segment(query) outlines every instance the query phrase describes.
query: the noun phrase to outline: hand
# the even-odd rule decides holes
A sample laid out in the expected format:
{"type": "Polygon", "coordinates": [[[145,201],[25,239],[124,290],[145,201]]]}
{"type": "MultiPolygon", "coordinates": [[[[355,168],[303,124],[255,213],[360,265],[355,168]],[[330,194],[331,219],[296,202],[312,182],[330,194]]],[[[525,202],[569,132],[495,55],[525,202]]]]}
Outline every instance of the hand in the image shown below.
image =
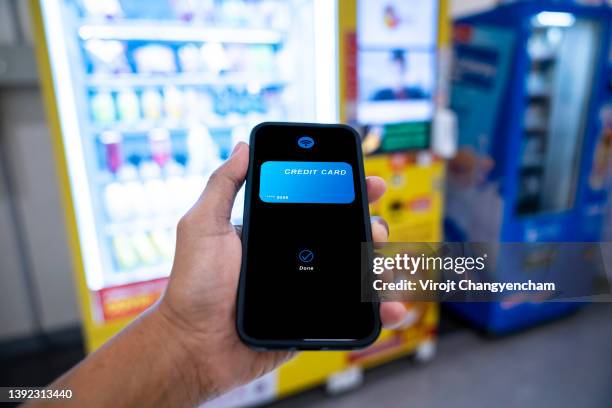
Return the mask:
{"type": "Polygon", "coordinates": [[[478,155],[472,148],[460,148],[454,158],[449,161],[449,181],[453,184],[464,188],[478,186],[485,182],[489,174],[495,166],[495,163],[491,157],[484,155],[478,155]]]}
{"type": "MultiPolygon", "coordinates": [[[[236,194],[245,180],[249,158],[249,146],[243,143],[237,145],[229,159],[212,175],[204,192],[196,204],[180,221],[178,227],[176,253],[170,281],[164,297],[152,313],[158,315],[163,328],[171,334],[170,338],[182,343],[182,347],[190,353],[194,367],[186,367],[198,380],[202,399],[209,398],[250,381],[272,370],[292,356],[290,352],[262,352],[252,350],[240,341],[235,328],[235,308],[242,253],[240,230],[230,224],[230,215],[236,194]]],[[[388,327],[400,324],[407,312],[401,303],[383,303],[381,307],[381,318],[384,325],[388,327]]],[[[373,202],[380,198],[386,189],[383,179],[373,177],[367,179],[368,200],[373,202]]],[[[387,240],[388,230],[385,221],[376,218],[372,224],[373,239],[379,242],[387,240]]]]}

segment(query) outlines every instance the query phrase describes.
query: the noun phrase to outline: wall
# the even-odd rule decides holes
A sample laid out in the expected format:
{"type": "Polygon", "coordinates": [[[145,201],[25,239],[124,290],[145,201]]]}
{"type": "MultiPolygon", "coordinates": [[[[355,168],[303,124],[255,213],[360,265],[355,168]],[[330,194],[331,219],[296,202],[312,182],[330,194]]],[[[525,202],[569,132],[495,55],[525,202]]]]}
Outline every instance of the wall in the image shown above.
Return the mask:
{"type": "MultiPolygon", "coordinates": [[[[50,332],[79,324],[78,312],[66,235],[50,138],[38,85],[34,77],[30,82],[0,83],[0,190],[0,342],[35,335],[41,332],[50,332]]],[[[31,50],[26,1],[16,0],[0,0],[0,47],[4,51],[12,49],[31,50]]]]}
{"type": "MultiPolygon", "coordinates": [[[[41,322],[46,331],[77,324],[78,317],[74,286],[72,282],[72,273],[59,191],[51,149],[50,135],[46,123],[40,93],[38,88],[4,89],[0,94],[0,130],[8,152],[8,165],[15,187],[11,194],[15,202],[25,240],[26,254],[29,258],[29,264],[35,284],[34,289],[40,302],[38,306],[41,322]]],[[[26,272],[22,261],[22,273],[26,272]]]]}
{"type": "MultiPolygon", "coordinates": [[[[23,274],[23,266],[19,251],[18,243],[15,238],[14,209],[8,184],[5,178],[6,172],[0,169],[0,339],[19,337],[31,333],[34,329],[34,321],[30,307],[24,301],[29,298],[23,274]]],[[[0,134],[0,157],[4,157],[5,146],[0,134]]],[[[3,160],[0,165],[5,168],[3,160]]]]}

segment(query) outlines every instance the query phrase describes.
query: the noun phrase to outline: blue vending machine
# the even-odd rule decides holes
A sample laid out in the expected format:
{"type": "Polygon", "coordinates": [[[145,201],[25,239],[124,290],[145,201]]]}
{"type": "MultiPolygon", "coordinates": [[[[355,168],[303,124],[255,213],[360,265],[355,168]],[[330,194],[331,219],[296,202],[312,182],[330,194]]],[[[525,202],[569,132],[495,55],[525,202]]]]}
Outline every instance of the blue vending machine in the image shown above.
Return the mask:
{"type": "MultiPolygon", "coordinates": [[[[610,180],[612,156],[612,51],[610,47],[612,12],[607,4],[580,5],[569,1],[522,1],[502,5],[491,11],[461,19],[456,22],[454,36],[455,60],[452,79],[451,106],[459,118],[459,147],[457,155],[449,164],[445,228],[447,241],[482,242],[600,242],[610,180]]],[[[581,305],[575,302],[524,301],[525,297],[515,293],[504,300],[495,302],[449,303],[448,307],[486,331],[500,334],[520,329],[567,313],[581,305]]],[[[519,268],[529,268],[529,258],[533,253],[526,255],[519,268]]]]}

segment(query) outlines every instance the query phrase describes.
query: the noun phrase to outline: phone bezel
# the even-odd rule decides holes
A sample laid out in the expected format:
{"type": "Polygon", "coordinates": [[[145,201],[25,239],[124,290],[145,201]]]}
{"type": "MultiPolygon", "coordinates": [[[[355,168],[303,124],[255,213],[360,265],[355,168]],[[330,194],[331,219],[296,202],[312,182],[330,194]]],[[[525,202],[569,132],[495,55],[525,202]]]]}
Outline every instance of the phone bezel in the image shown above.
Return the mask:
{"type": "Polygon", "coordinates": [[[372,344],[379,336],[381,329],[381,324],[379,314],[379,302],[372,302],[374,320],[373,331],[367,337],[360,339],[308,339],[294,340],[280,339],[276,340],[264,339],[257,339],[250,336],[244,331],[244,296],[246,289],[245,277],[246,273],[247,252],[249,233],[249,225],[255,157],[255,147],[254,140],[258,132],[267,127],[307,127],[312,128],[314,132],[323,128],[327,129],[334,128],[349,132],[354,137],[357,151],[357,169],[360,183],[363,214],[365,221],[365,233],[367,242],[372,243],[372,235],[363,161],[363,157],[360,138],[358,134],[352,127],[341,124],[322,124],[300,123],[270,122],[263,122],[252,129],[250,137],[250,155],[245,192],[242,238],[242,259],[237,298],[237,305],[236,328],[241,341],[253,348],[263,350],[350,350],[363,348],[372,344]]]}

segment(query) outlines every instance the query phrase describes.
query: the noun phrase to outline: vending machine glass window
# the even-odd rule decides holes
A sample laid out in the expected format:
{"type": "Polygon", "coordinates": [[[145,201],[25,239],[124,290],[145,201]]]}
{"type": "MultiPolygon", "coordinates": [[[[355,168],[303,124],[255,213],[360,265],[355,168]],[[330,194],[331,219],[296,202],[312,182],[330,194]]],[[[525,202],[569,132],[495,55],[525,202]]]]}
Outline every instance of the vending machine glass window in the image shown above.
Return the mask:
{"type": "MultiPolygon", "coordinates": [[[[102,322],[133,315],[149,305],[160,292],[160,285],[144,284],[167,277],[174,252],[175,227],[179,218],[196,200],[212,171],[228,157],[234,145],[248,139],[251,128],[262,121],[336,121],[335,53],[333,38],[335,27],[335,4],[322,0],[183,1],[179,0],[41,0],[40,9],[55,100],[61,132],[61,148],[67,170],[86,285],[90,292],[96,321],[102,322]]],[[[240,195],[232,219],[240,222],[242,206],[240,195]]]]}
{"type": "Polygon", "coordinates": [[[524,131],[520,172],[519,192],[516,209],[519,215],[564,211],[572,207],[576,192],[577,179],[580,165],[580,155],[582,140],[586,132],[587,117],[599,45],[600,27],[597,22],[578,18],[569,13],[543,12],[535,15],[531,22],[531,33],[528,43],[530,66],[527,80],[526,109],[523,123],[524,131]]]}

